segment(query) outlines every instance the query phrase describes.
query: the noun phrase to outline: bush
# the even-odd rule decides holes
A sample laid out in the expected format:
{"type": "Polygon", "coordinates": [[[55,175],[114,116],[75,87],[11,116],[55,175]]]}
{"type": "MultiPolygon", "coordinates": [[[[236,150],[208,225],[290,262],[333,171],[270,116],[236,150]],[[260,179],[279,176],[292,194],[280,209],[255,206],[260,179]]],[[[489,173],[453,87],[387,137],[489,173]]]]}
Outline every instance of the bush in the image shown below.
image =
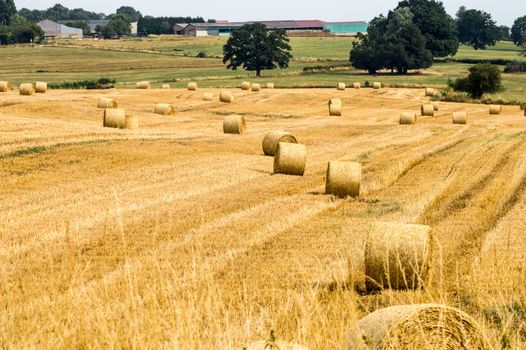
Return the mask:
{"type": "Polygon", "coordinates": [[[57,83],[53,83],[49,84],[49,89],[103,89],[112,88],[116,81],[115,79],[105,78],[99,78],[101,79],[69,82],[57,83]]]}
{"type": "Polygon", "coordinates": [[[494,93],[502,90],[502,82],[500,70],[497,66],[486,64],[478,64],[470,67],[468,77],[464,78],[460,78],[448,84],[456,91],[467,92],[472,98],[479,99],[483,96],[484,93],[494,93]]]}
{"type": "Polygon", "coordinates": [[[40,27],[35,24],[31,23],[24,23],[20,24],[15,24],[7,26],[0,26],[0,45],[4,45],[35,42],[43,38],[44,34],[40,27]]]}
{"type": "Polygon", "coordinates": [[[507,64],[504,70],[505,73],[517,73],[526,72],[526,63],[517,61],[515,61],[507,64]]]}
{"type": "Polygon", "coordinates": [[[206,53],[202,51],[200,52],[196,55],[196,58],[206,58],[208,57],[206,53]]]}

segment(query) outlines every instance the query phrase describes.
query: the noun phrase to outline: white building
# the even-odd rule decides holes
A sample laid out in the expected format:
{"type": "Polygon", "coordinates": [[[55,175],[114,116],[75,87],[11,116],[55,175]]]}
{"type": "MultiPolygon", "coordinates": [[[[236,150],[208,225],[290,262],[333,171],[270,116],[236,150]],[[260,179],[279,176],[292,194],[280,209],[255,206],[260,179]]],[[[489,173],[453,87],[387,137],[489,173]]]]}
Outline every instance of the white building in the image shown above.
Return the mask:
{"type": "Polygon", "coordinates": [[[37,25],[44,31],[44,35],[45,39],[49,39],[53,40],[59,38],[68,38],[83,39],[83,33],[82,29],[69,27],[65,25],[49,20],[45,20],[37,23],[37,25]]]}

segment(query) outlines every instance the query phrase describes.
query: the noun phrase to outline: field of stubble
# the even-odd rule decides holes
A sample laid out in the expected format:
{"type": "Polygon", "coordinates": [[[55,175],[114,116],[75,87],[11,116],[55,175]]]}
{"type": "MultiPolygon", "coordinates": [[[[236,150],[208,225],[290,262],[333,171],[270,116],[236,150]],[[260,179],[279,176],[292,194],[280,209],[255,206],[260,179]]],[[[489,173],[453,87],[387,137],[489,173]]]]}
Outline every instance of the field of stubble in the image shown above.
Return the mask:
{"type": "Polygon", "coordinates": [[[526,348],[526,119],[517,107],[505,107],[501,116],[489,116],[487,106],[443,103],[436,118],[420,118],[417,125],[398,126],[400,112],[417,111],[425,99],[423,90],[400,89],[336,91],[332,89],[265,90],[259,94],[234,90],[235,103],[222,105],[217,99],[219,90],[202,89],[195,93],[183,90],[52,91],[31,98],[12,92],[0,95],[0,348],[125,348],[238,349],[253,341],[268,338],[271,331],[279,338],[317,349],[345,349],[349,332],[361,317],[381,307],[409,303],[438,302],[461,308],[479,321],[494,347],[526,348]],[[375,221],[430,224],[437,248],[429,282],[422,291],[364,293],[364,247],[368,225],[375,221]],[[273,158],[262,155],[261,142],[266,132],[275,129],[291,131],[309,150],[305,177],[272,175],[273,158]],[[360,199],[338,199],[324,194],[326,165],[331,160],[352,160],[363,164],[362,194],[360,199]],[[140,130],[118,130],[102,128],[102,111],[95,108],[99,97],[113,96],[128,113],[140,117],[140,130]],[[221,126],[224,115],[241,114],[248,120],[245,135],[223,135],[221,126]],[[343,98],[343,117],[328,117],[326,102],[331,97],[343,98]],[[175,103],[177,116],[160,116],[152,113],[157,102],[175,103]],[[468,125],[452,125],[451,113],[460,110],[468,110],[468,125]],[[215,92],[214,102],[202,102],[202,92],[215,92]]]}

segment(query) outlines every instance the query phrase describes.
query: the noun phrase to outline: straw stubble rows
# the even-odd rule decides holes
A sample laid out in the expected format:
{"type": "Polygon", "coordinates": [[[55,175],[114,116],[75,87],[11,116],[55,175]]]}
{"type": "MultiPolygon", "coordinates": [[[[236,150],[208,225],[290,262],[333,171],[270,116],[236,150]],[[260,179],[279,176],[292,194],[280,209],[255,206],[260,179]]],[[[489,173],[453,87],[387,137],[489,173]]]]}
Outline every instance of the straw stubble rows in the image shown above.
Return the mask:
{"type": "MultiPolygon", "coordinates": [[[[0,345],[10,347],[40,346],[56,348],[126,346],[192,348],[236,348],[268,336],[273,329],[279,337],[317,349],[346,347],[348,333],[359,318],[380,307],[401,303],[440,302],[462,307],[460,295],[465,292],[483,296],[488,292],[481,282],[496,269],[490,250],[506,256],[510,245],[498,244],[504,234],[510,242],[523,242],[512,213],[521,211],[526,200],[523,155],[526,150],[525,118],[511,107],[504,107],[502,115],[490,117],[486,106],[443,103],[434,117],[419,119],[416,125],[399,126],[400,112],[417,112],[426,99],[420,90],[263,90],[257,94],[236,90],[232,104],[220,104],[218,91],[202,89],[195,93],[181,90],[157,90],[97,92],[50,91],[44,96],[4,95],[0,109],[0,177],[1,181],[0,228],[0,345]],[[438,252],[427,291],[360,295],[365,285],[364,249],[370,224],[379,220],[430,225],[438,252]],[[273,158],[264,156],[260,145],[267,132],[278,129],[291,132],[309,153],[304,177],[273,175],[273,158]],[[339,199],[324,194],[327,163],[334,160],[357,161],[363,168],[360,199],[339,199]],[[95,107],[101,97],[114,97],[126,113],[140,118],[139,130],[111,130],[102,128],[102,112],[95,107]],[[223,135],[223,116],[233,114],[244,116],[247,124],[244,135],[223,135]],[[327,100],[339,97],[345,106],[341,117],[327,117],[327,100]],[[159,101],[175,104],[176,116],[163,116],[152,113],[159,101]],[[470,125],[451,125],[452,112],[469,109],[470,125]],[[202,92],[214,93],[214,101],[202,101],[202,92]]],[[[487,323],[482,308],[498,307],[505,300],[524,297],[524,287],[510,288],[505,296],[469,311],[485,328],[489,339],[497,343],[500,330],[487,323]]],[[[515,285],[517,270],[507,269],[507,284],[515,285]]],[[[523,258],[519,251],[512,256],[519,267],[523,258]]]]}

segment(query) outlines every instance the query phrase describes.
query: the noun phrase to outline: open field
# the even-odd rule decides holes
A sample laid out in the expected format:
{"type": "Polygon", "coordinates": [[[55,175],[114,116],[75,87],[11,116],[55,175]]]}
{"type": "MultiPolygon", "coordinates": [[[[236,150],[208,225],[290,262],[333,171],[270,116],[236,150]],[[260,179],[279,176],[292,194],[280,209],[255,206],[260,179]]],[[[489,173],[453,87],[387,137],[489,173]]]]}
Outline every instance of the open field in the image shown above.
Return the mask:
{"type": "MultiPolygon", "coordinates": [[[[254,73],[243,71],[227,71],[221,59],[222,47],[226,39],[217,37],[199,38],[161,37],[160,38],[95,41],[62,41],[58,47],[12,47],[0,49],[0,78],[16,84],[29,81],[44,81],[56,83],[105,77],[116,78],[120,87],[132,87],[137,81],[150,80],[158,87],[165,82],[170,82],[173,87],[185,87],[188,81],[197,80],[202,87],[238,87],[243,80],[254,79],[254,73]],[[211,57],[200,59],[194,57],[202,51],[211,57]]],[[[462,75],[466,75],[469,64],[455,63],[437,63],[432,68],[406,75],[381,74],[377,76],[370,76],[349,66],[348,58],[353,39],[349,38],[291,38],[294,58],[287,70],[264,71],[262,82],[271,79],[279,87],[333,87],[336,80],[350,84],[355,81],[363,83],[377,81],[394,86],[426,86],[445,87],[449,79],[455,79],[462,75]],[[304,67],[318,67],[323,69],[308,73],[304,73],[304,67]],[[329,70],[330,65],[336,68],[329,70]]],[[[512,102],[526,102],[526,74],[503,74],[504,92],[486,96],[491,99],[512,102]]],[[[462,46],[455,58],[487,59],[496,58],[526,60],[519,55],[516,47],[509,43],[499,43],[496,47],[478,51],[462,46]]]]}
{"type": "MultiPolygon", "coordinates": [[[[252,93],[234,89],[235,103],[222,105],[217,100],[219,90],[141,90],[119,89],[110,91],[79,91],[53,90],[44,95],[24,97],[14,92],[0,94],[0,348],[129,348],[238,349],[255,340],[267,339],[273,329],[278,338],[303,344],[311,349],[346,349],[348,335],[361,317],[382,307],[407,303],[443,303],[460,308],[477,319],[494,348],[522,349],[526,347],[526,130],[526,119],[517,106],[505,106],[500,116],[489,116],[487,106],[443,102],[437,116],[419,118],[417,125],[398,126],[400,112],[418,110],[425,99],[423,89],[341,90],[330,89],[278,89],[252,93]],[[378,221],[431,225],[435,248],[431,277],[422,290],[369,294],[364,291],[364,246],[369,224],[378,221]],[[261,140],[272,129],[290,130],[309,151],[305,177],[272,175],[273,158],[262,155],[261,140]],[[339,199],[324,194],[326,165],[331,160],[355,160],[363,165],[362,194],[359,199],[339,199]],[[121,130],[102,128],[102,111],[95,108],[99,97],[113,96],[128,113],[140,117],[140,130],[121,130]],[[246,135],[223,135],[222,117],[239,113],[248,119],[246,135]],[[328,117],[326,102],[331,97],[343,99],[343,117],[328,117]],[[160,116],[152,113],[157,102],[175,103],[177,116],[160,116]],[[451,113],[462,109],[469,112],[468,125],[452,125],[451,113]],[[214,102],[201,101],[203,92],[213,92],[214,102]]],[[[86,66],[96,63],[86,57],[86,66]]]]}

